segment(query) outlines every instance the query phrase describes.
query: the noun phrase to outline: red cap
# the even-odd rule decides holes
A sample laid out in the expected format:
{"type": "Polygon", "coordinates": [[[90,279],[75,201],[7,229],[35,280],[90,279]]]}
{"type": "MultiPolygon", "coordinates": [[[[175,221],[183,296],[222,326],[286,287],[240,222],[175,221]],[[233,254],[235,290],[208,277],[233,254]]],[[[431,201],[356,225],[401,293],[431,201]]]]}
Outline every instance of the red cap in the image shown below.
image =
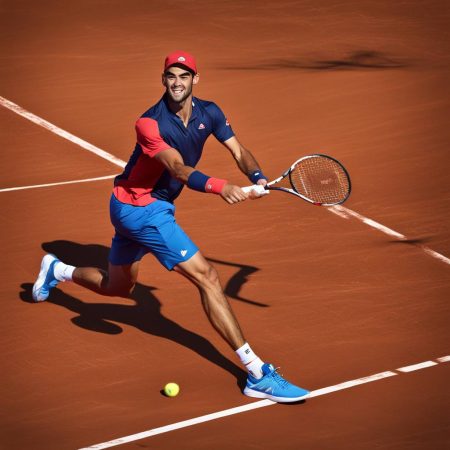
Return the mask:
{"type": "Polygon", "coordinates": [[[194,56],[188,53],[181,51],[176,51],[166,56],[164,67],[164,72],[170,67],[176,65],[180,65],[185,67],[196,74],[197,70],[196,64],[194,56]]]}

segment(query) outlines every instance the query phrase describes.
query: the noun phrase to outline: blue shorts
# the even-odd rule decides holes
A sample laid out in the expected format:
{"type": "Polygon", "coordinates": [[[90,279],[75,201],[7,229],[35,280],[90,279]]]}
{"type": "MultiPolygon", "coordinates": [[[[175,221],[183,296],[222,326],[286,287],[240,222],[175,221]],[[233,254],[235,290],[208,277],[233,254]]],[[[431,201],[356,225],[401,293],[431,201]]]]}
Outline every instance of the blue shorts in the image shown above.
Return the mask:
{"type": "Polygon", "coordinates": [[[113,193],[110,203],[110,213],[111,221],[115,228],[115,235],[112,240],[112,244],[108,260],[114,265],[127,265],[139,260],[146,254],[150,252],[158,259],[160,263],[170,270],[179,263],[189,260],[194,254],[198,252],[198,248],[175,221],[174,213],[175,209],[173,204],[161,200],[157,200],[146,206],[135,206],[123,203],[117,200],[113,193]]]}

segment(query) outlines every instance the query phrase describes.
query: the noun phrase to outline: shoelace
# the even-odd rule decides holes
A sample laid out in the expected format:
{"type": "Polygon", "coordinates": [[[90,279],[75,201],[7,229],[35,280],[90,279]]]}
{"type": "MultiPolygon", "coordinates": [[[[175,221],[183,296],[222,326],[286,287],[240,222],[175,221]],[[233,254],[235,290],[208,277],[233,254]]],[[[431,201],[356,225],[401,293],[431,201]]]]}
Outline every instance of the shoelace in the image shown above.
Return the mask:
{"type": "Polygon", "coordinates": [[[277,366],[271,374],[271,377],[283,388],[287,387],[289,384],[289,382],[282,377],[282,374],[278,373],[278,370],[281,368],[277,366]]]}

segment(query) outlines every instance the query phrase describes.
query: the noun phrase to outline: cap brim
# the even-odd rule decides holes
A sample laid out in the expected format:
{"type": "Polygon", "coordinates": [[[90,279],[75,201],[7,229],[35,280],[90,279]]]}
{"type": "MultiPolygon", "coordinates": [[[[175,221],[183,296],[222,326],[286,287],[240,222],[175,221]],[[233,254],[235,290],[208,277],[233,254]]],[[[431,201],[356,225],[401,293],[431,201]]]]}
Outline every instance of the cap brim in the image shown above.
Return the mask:
{"type": "Polygon", "coordinates": [[[169,68],[174,67],[178,67],[184,69],[188,71],[194,75],[198,72],[195,71],[191,68],[184,64],[179,62],[176,62],[166,67],[165,70],[166,72],[169,68]]]}

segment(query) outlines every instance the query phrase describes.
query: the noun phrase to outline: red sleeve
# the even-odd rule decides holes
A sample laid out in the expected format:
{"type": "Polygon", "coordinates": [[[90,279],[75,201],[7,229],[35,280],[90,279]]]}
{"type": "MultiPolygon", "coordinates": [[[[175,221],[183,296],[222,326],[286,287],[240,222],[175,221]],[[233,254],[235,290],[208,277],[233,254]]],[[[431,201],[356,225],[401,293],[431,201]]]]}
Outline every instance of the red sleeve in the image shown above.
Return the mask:
{"type": "Polygon", "coordinates": [[[137,120],[135,127],[137,136],[137,142],[141,145],[143,152],[151,157],[155,156],[158,153],[163,150],[170,148],[170,146],[164,141],[160,135],[159,131],[159,127],[157,121],[153,119],[149,118],[141,118],[137,120]]]}

